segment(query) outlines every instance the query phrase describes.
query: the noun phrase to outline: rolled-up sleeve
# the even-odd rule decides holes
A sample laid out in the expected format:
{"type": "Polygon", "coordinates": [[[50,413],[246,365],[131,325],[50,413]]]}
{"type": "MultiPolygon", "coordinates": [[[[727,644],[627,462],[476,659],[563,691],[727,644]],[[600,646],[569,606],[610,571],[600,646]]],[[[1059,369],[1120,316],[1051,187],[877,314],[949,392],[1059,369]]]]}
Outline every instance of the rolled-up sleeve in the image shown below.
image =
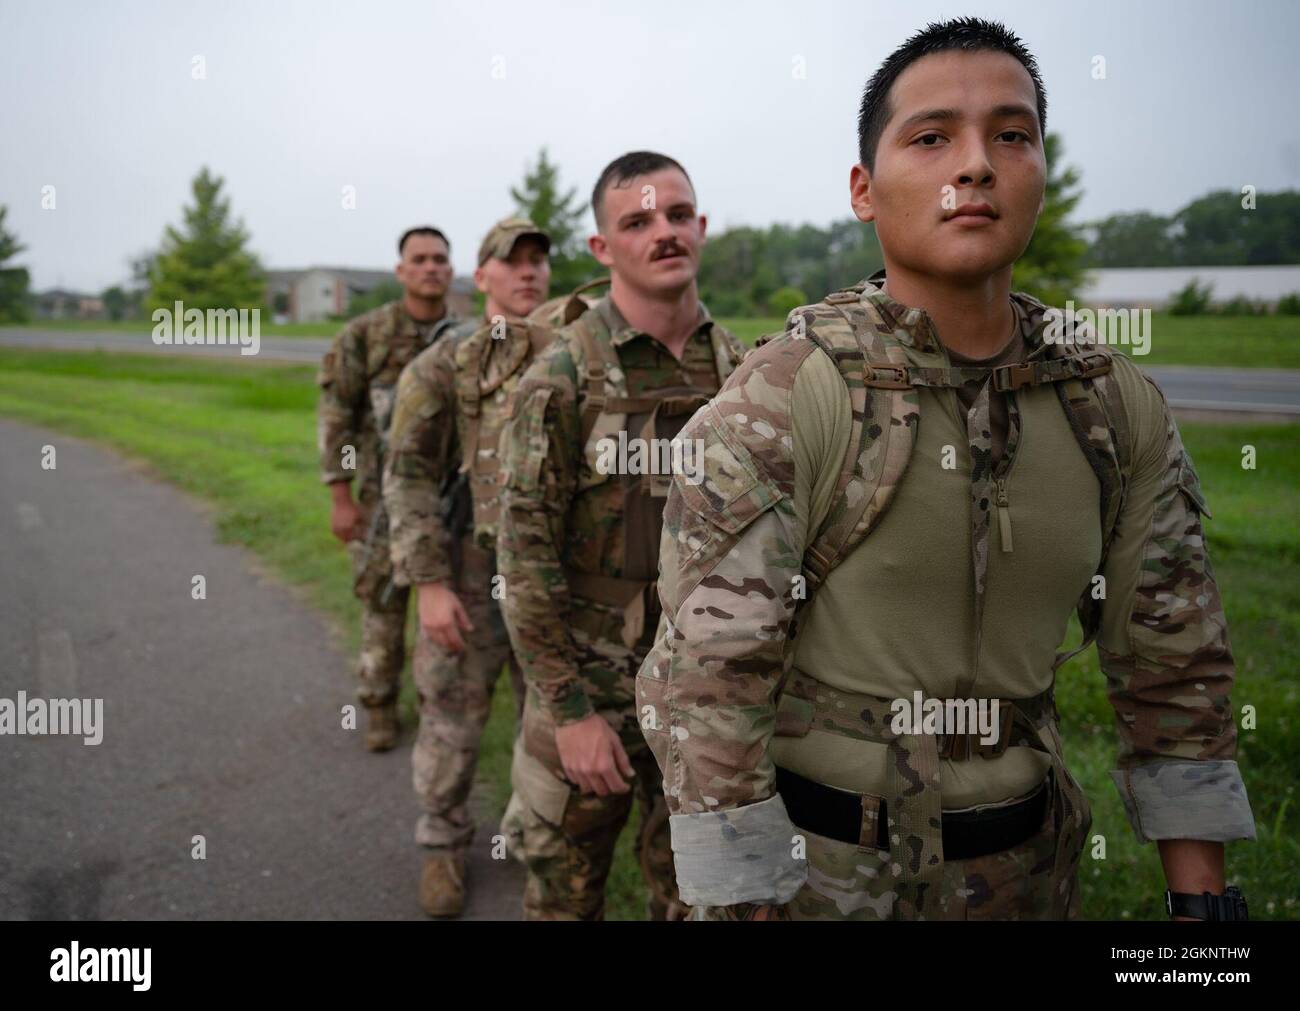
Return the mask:
{"type": "Polygon", "coordinates": [[[791,414],[792,387],[806,353],[788,341],[753,354],[679,436],[699,442],[704,463],[700,480],[676,473],[664,512],[659,588],[664,615],[656,641],[637,678],[637,706],[643,732],[663,772],[678,885],[684,902],[698,906],[730,906],[744,903],[781,904],[791,900],[807,878],[807,862],[775,782],[775,768],[767,750],[775,731],[777,694],[782,680],[787,637],[795,611],[807,522],[798,492],[791,414]]]}
{"type": "Polygon", "coordinates": [[[1230,699],[1235,672],[1224,610],[1206,546],[1201,518],[1210,516],[1194,467],[1162,393],[1125,361],[1121,375],[1133,433],[1132,474],[1116,539],[1105,568],[1107,595],[1103,604],[1099,656],[1119,729],[1120,745],[1117,767],[1111,773],[1138,841],[1189,839],[1224,842],[1255,837],[1254,819],[1236,759],[1236,727],[1230,699]]]}

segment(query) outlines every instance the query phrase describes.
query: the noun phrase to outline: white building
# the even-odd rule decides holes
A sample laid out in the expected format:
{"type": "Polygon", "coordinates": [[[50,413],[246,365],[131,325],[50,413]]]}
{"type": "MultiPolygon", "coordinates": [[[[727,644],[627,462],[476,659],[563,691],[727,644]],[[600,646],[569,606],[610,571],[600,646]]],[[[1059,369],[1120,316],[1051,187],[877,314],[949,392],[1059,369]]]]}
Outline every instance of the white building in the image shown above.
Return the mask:
{"type": "MultiPolygon", "coordinates": [[[[334,317],[347,317],[352,299],[371,290],[382,283],[396,280],[393,270],[375,270],[338,267],[315,266],[300,270],[273,270],[267,272],[267,301],[274,308],[276,294],[287,295],[285,322],[322,322],[334,317]]],[[[450,310],[465,317],[472,313],[474,286],[471,278],[454,277],[447,300],[450,310]]]]}
{"type": "Polygon", "coordinates": [[[1080,304],[1096,307],[1164,308],[1174,296],[1195,278],[1201,285],[1211,284],[1211,303],[1221,303],[1238,296],[1267,303],[1271,310],[1284,295],[1300,292],[1300,265],[1262,266],[1192,267],[1152,267],[1096,268],[1089,271],[1087,280],[1080,293],[1080,304]]]}

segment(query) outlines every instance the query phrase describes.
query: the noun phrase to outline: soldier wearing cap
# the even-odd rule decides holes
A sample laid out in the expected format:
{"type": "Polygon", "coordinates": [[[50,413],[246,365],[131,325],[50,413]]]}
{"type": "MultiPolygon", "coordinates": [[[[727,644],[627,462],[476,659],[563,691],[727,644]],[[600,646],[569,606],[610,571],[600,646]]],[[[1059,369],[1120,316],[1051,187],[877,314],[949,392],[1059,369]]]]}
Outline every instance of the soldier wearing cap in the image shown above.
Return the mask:
{"type": "Polygon", "coordinates": [[[549,332],[524,318],[546,299],[550,276],[548,235],[528,220],[512,216],[495,224],[480,246],[474,282],[485,295],[485,315],[470,328],[462,326],[412,361],[398,383],[383,494],[392,525],[391,554],[395,584],[416,587],[420,629],[413,672],[419,696],[420,727],[412,755],[413,781],[422,809],[415,838],[427,851],[419,887],[420,906],[431,916],[459,916],[465,901],[465,853],[476,828],[467,807],[481,736],[489,714],[492,693],[503,666],[509,666],[517,709],[522,707],[523,685],[499,610],[499,580],[495,580],[496,441],[508,412],[511,392],[528,362],[549,337],[549,332]]]}

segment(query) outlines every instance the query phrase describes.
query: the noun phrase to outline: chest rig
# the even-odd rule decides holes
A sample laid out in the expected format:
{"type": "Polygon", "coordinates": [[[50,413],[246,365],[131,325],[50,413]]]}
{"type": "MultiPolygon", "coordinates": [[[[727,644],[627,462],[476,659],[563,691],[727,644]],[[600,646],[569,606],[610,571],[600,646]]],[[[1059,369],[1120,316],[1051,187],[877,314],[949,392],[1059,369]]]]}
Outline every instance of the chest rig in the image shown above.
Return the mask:
{"type": "MultiPolygon", "coordinates": [[[[582,348],[585,361],[584,384],[580,394],[580,428],[584,455],[589,461],[600,454],[592,450],[606,439],[619,446],[631,446],[636,439],[645,447],[667,446],[678,434],[692,415],[711,399],[741,359],[727,341],[713,341],[717,386],[708,389],[687,385],[661,388],[630,397],[625,372],[611,341],[598,337],[591,314],[578,319],[572,329],[582,348]]],[[[645,466],[640,474],[617,470],[606,479],[618,481],[622,492],[623,553],[619,578],[565,567],[569,588],[574,596],[601,604],[623,613],[622,639],[625,646],[642,653],[652,646],[661,607],[657,591],[659,550],[664,508],[673,477],[670,468],[645,466]]],[[[662,457],[651,449],[643,459],[662,457]]],[[[592,484],[607,478],[591,475],[592,484]]]]}
{"type": "Polygon", "coordinates": [[[472,524],[476,543],[486,550],[494,550],[500,511],[499,496],[501,476],[499,446],[501,433],[510,416],[510,400],[529,363],[553,340],[555,331],[547,325],[528,319],[518,319],[483,328],[460,343],[455,352],[459,434],[463,454],[458,476],[463,484],[450,494],[468,495],[472,504],[472,524]],[[498,326],[506,328],[503,336],[496,336],[498,326]]]}
{"type": "MultiPolygon", "coordinates": [[[[1103,570],[1122,507],[1130,468],[1127,423],[1118,388],[1109,378],[1113,363],[1109,349],[1074,342],[1071,332],[1051,344],[1042,339],[1046,307],[1028,296],[1014,294],[1035,328],[1026,362],[1000,367],[919,367],[908,362],[907,346],[928,349],[938,344],[924,314],[890,302],[866,280],[792,313],[786,326],[813,341],[836,365],[850,396],[853,427],[828,514],[803,556],[802,571],[808,592],[799,609],[806,608],[835,566],[867,537],[886,512],[909,463],[921,419],[919,387],[979,390],[966,416],[971,461],[970,522],[977,636],[974,651],[955,695],[968,696],[977,676],[991,513],[997,500],[997,480],[1011,464],[1021,432],[1015,392],[1026,387],[1049,385],[1055,390],[1080,448],[1099,480],[1103,549],[1097,572],[1103,570]],[[1008,397],[1007,449],[996,474],[992,463],[989,407],[993,396],[1008,397]]],[[[1030,698],[998,700],[1002,720],[996,745],[979,745],[975,735],[895,734],[891,728],[891,699],[835,690],[793,666],[794,649],[788,647],[776,734],[799,736],[812,728],[888,746],[887,796],[883,800],[899,919],[926,919],[939,893],[943,864],[940,759],[996,758],[1011,746],[1029,747],[1047,754],[1051,769],[1050,812],[1057,838],[1051,884],[1063,916],[1091,819],[1087,798],[1064,764],[1052,689],[1030,698]]],[[[1052,671],[1089,645],[1100,630],[1100,605],[1088,587],[1076,605],[1085,638],[1078,649],[1057,655],[1052,671]]],[[[863,840],[872,839],[882,801],[863,796],[863,840]]],[[[790,636],[797,635],[798,612],[790,636]]]]}

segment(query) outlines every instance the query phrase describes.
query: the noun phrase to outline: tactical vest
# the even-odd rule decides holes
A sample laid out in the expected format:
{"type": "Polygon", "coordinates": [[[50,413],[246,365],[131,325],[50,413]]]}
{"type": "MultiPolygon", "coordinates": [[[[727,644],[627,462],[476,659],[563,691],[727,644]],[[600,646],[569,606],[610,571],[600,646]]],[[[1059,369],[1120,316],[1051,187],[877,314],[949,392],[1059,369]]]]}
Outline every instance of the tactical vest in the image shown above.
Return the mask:
{"type": "MultiPolygon", "coordinates": [[[[917,387],[952,388],[988,382],[988,397],[1048,383],[1055,389],[1080,448],[1099,480],[1103,548],[1097,572],[1103,571],[1127,490],[1130,468],[1127,417],[1117,385],[1108,378],[1113,364],[1109,348],[1073,342],[1072,331],[1023,363],[993,368],[938,368],[913,366],[894,331],[903,323],[865,294],[869,281],[831,294],[824,301],[837,316],[817,315],[814,307],[791,312],[786,330],[803,332],[834,361],[849,392],[852,416],[848,453],[843,461],[828,514],[806,550],[801,565],[807,591],[791,624],[790,639],[797,635],[799,615],[837,564],[868,537],[885,513],[909,463],[920,418],[917,387]]],[[[940,758],[967,760],[977,751],[970,735],[936,739],[934,734],[894,735],[890,728],[892,699],[835,690],[793,667],[794,648],[786,646],[784,678],[778,698],[778,734],[802,735],[812,728],[887,745],[891,751],[885,803],[900,918],[924,918],[941,885],[943,864],[940,758]]],[[[997,757],[1009,746],[1027,746],[1048,754],[1051,765],[1053,824],[1058,837],[1053,883],[1063,911],[1091,819],[1086,796],[1063,762],[1053,694],[1050,690],[1028,699],[1001,700],[1005,717],[998,744],[978,749],[986,757],[997,757]]],[[[1076,604],[1084,636],[1079,648],[1056,656],[1053,671],[1092,642],[1100,628],[1100,605],[1088,588],[1076,604]]],[[[972,474],[972,524],[997,499],[992,472],[986,460],[972,474]]],[[[977,629],[982,617],[983,568],[974,550],[977,629]]],[[[1013,294],[1031,314],[1042,314],[1047,307],[1026,295],[1013,294]]],[[[975,677],[974,664],[955,694],[968,695],[975,677]]]]}
{"type": "Polygon", "coordinates": [[[386,455],[388,436],[395,404],[397,383],[402,371],[421,351],[435,343],[461,321],[450,311],[436,323],[427,342],[419,336],[418,329],[406,330],[409,318],[400,301],[393,301],[374,311],[378,321],[373,328],[385,334],[382,340],[366,340],[366,373],[369,399],[375,422],[375,427],[381,453],[386,455]]]}
{"type": "MultiPolygon", "coordinates": [[[[590,317],[582,317],[571,327],[585,356],[585,383],[580,390],[581,438],[587,464],[579,481],[579,492],[611,480],[620,481],[624,530],[620,578],[565,567],[571,595],[601,604],[623,613],[622,644],[642,654],[652,646],[661,607],[657,590],[660,542],[664,508],[672,481],[672,473],[603,475],[593,463],[601,456],[601,442],[608,439],[619,445],[622,440],[666,440],[675,438],[693,414],[715,395],[717,391],[687,386],[665,388],[629,397],[625,376],[615,348],[606,340],[598,339],[590,317]]],[[[741,361],[725,342],[715,343],[715,365],[719,387],[741,361]]]]}
{"type": "Polygon", "coordinates": [[[488,376],[489,361],[498,343],[490,327],[480,329],[472,338],[462,341],[455,351],[457,393],[462,420],[461,430],[462,460],[459,470],[465,490],[453,488],[450,494],[468,494],[472,503],[472,522],[475,542],[485,550],[494,550],[500,511],[499,501],[501,472],[499,450],[500,435],[509,417],[509,401],[485,414],[482,405],[486,398],[511,398],[528,364],[555,338],[553,329],[529,319],[509,323],[512,336],[522,328],[527,339],[511,339],[507,345],[508,356],[505,361],[496,363],[496,376],[488,376]]]}
{"type": "Polygon", "coordinates": [[[475,542],[485,550],[494,551],[500,514],[499,496],[502,477],[499,450],[500,435],[511,413],[509,398],[498,411],[483,413],[482,402],[489,397],[511,398],[526,368],[553,340],[557,329],[579,318],[592,304],[584,293],[609,282],[608,277],[587,283],[568,294],[543,303],[525,318],[507,323],[512,330],[525,329],[528,340],[509,342],[509,359],[499,364],[496,377],[488,374],[496,339],[491,325],[480,327],[463,338],[455,350],[457,394],[463,424],[461,428],[462,461],[455,479],[442,488],[443,499],[456,498],[454,502],[444,502],[444,514],[452,516],[463,510],[471,515],[475,542]]]}

